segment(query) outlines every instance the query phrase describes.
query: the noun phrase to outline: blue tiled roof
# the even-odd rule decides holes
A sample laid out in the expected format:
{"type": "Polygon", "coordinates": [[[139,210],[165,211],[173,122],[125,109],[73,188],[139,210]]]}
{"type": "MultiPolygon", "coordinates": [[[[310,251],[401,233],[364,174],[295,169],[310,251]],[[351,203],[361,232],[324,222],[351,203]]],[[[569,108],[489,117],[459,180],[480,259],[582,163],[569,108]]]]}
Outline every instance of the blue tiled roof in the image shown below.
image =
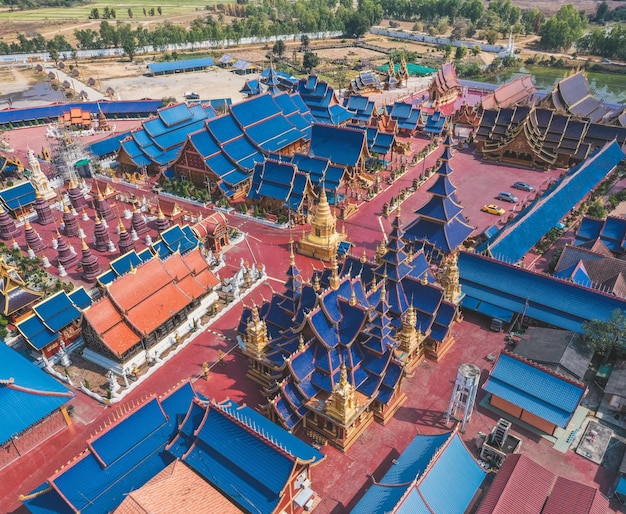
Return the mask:
{"type": "Polygon", "coordinates": [[[507,401],[531,413],[560,427],[565,428],[573,415],[585,391],[585,386],[576,384],[540,368],[536,365],[502,352],[484,387],[486,391],[507,401]]]}
{"type": "Polygon", "coordinates": [[[0,424],[0,444],[3,444],[14,436],[19,435],[68,402],[74,396],[70,391],[45,372],[3,343],[0,343],[0,378],[4,381],[0,386],[0,416],[2,420],[0,424]]]}
{"type": "Polygon", "coordinates": [[[30,181],[26,181],[4,189],[0,191],[0,199],[8,210],[13,211],[23,207],[25,207],[35,202],[36,198],[36,190],[30,181]]]}
{"type": "Polygon", "coordinates": [[[40,350],[60,337],[60,333],[52,330],[45,326],[41,319],[34,314],[17,323],[16,327],[28,343],[36,349],[40,350]]]}
{"type": "Polygon", "coordinates": [[[420,481],[417,486],[425,500],[434,512],[441,513],[464,512],[479,488],[486,474],[482,468],[474,459],[461,440],[457,432],[430,469],[420,481]],[[454,488],[450,489],[450,484],[455,484],[454,488]]]}
{"type": "Polygon", "coordinates": [[[318,452],[247,407],[241,407],[234,403],[225,403],[225,413],[217,406],[211,406],[205,420],[197,433],[197,441],[193,448],[183,459],[190,466],[239,505],[254,512],[269,513],[273,512],[280,499],[282,491],[291,475],[296,458],[313,462],[319,461],[323,456],[318,452]],[[278,443],[286,446],[291,456],[279,450],[266,439],[258,435],[257,431],[264,433],[278,443]]]}
{"type": "Polygon", "coordinates": [[[358,162],[363,152],[366,141],[365,132],[354,129],[349,129],[324,125],[314,124],[312,128],[309,156],[323,157],[328,159],[332,162],[348,166],[355,166],[358,162]]]}
{"type": "Polygon", "coordinates": [[[550,190],[546,192],[538,203],[532,205],[520,214],[513,223],[502,231],[492,240],[488,240],[481,249],[488,248],[492,256],[511,262],[516,262],[524,256],[528,251],[602,180],[610,173],[625,156],[618,143],[614,141],[569,171],[567,175],[550,190]]]}
{"type": "Polygon", "coordinates": [[[424,504],[423,496],[436,514],[463,513],[483,481],[485,473],[470,455],[457,434],[444,433],[439,435],[431,436],[418,435],[398,458],[383,478],[371,486],[352,511],[352,514],[392,512],[432,513],[424,504]],[[420,494],[409,492],[415,485],[416,480],[420,494]],[[437,456],[432,466],[428,468],[429,462],[437,456]],[[408,497],[399,503],[408,492],[408,497]],[[450,484],[456,484],[451,489],[450,484]]]}
{"type": "Polygon", "coordinates": [[[106,138],[87,146],[87,151],[97,157],[103,157],[118,152],[121,145],[121,141],[132,135],[130,130],[106,138]]]}
{"type": "Polygon", "coordinates": [[[92,304],[91,298],[87,292],[83,287],[79,287],[68,294],[71,301],[80,309],[84,309],[92,304]]]}
{"type": "Polygon", "coordinates": [[[35,313],[51,331],[58,331],[64,328],[74,321],[80,318],[81,313],[72,302],[65,292],[62,291],[38,303],[33,309],[35,313]]]}
{"type": "Polygon", "coordinates": [[[459,258],[460,280],[463,292],[468,296],[505,308],[513,312],[520,313],[525,311],[527,316],[564,329],[582,333],[582,322],[590,320],[606,320],[614,309],[626,310],[626,301],[618,297],[601,293],[595,290],[582,287],[576,284],[533,272],[478,255],[461,252],[459,258]]]}
{"type": "Polygon", "coordinates": [[[204,58],[192,59],[159,63],[154,63],[148,64],[148,66],[150,73],[171,73],[181,71],[189,71],[189,70],[205,68],[214,65],[214,61],[209,56],[204,58]]]}
{"type": "MultiPolygon", "coordinates": [[[[173,457],[163,450],[176,433],[178,423],[189,410],[191,399],[194,395],[189,383],[185,383],[159,402],[155,399],[150,400],[103,434],[95,437],[90,446],[97,449],[104,462],[97,459],[95,453],[88,451],[47,481],[54,486],[50,491],[24,502],[34,514],[49,514],[52,505],[58,505],[58,490],[62,495],[64,506],[52,512],[79,512],[92,513],[111,512],[120,504],[128,493],[142,486],[173,461],[173,457]]],[[[36,491],[48,485],[43,483],[36,491]]]]}

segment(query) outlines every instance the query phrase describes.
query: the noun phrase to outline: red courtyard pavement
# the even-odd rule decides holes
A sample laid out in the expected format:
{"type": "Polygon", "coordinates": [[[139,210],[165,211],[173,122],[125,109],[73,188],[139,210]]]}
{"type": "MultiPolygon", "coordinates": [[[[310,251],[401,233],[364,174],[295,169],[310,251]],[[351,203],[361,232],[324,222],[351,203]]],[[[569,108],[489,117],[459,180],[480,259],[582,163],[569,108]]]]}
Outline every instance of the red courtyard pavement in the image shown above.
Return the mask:
{"type": "MultiPolygon", "coordinates": [[[[371,478],[379,479],[416,434],[438,433],[453,428],[445,426],[444,417],[459,363],[473,363],[482,369],[481,385],[493,366],[485,357],[504,348],[503,335],[488,331],[482,318],[470,316],[455,326],[456,343],[440,364],[424,361],[402,385],[408,399],[387,426],[373,424],[345,455],[330,447],[323,448],[326,459],[313,470],[313,487],[323,499],[316,511],[323,514],[347,512],[371,482],[371,478]]],[[[233,349],[236,326],[241,313],[241,304],[235,306],[143,383],[119,404],[112,407],[104,407],[79,392],[74,400],[74,424],[0,472],[0,511],[10,512],[21,507],[17,495],[28,493],[60,467],[85,449],[85,439],[114,416],[123,406],[132,405],[153,394],[160,395],[182,380],[193,378],[195,387],[199,392],[219,401],[228,397],[255,407],[264,401],[253,383],[245,377],[246,363],[233,349]],[[197,379],[204,361],[213,364],[208,380],[197,379]],[[217,364],[219,350],[228,352],[223,365],[217,364]]],[[[477,233],[501,219],[479,211],[483,204],[494,202],[494,196],[518,180],[524,180],[539,188],[545,187],[558,172],[545,173],[481,162],[470,151],[457,151],[451,163],[454,172],[451,179],[459,190],[457,195],[477,233]]],[[[231,217],[231,224],[248,233],[246,239],[226,252],[227,269],[219,273],[224,277],[236,270],[241,259],[265,264],[269,278],[242,301],[247,305],[269,298],[273,290],[282,289],[288,261],[290,239],[299,240],[302,229],[280,229],[237,217],[231,217]]],[[[559,453],[541,438],[517,429],[514,424],[513,432],[523,439],[522,451],[560,476],[599,486],[606,494],[614,478],[607,471],[570,451],[566,454],[559,453]]],[[[398,188],[407,188],[422,170],[421,162],[375,200],[365,203],[356,215],[345,222],[345,228],[358,256],[364,247],[370,259],[382,236],[380,214],[384,203],[397,194],[398,188]]],[[[473,452],[476,432],[490,432],[498,417],[478,406],[463,438],[473,452]]],[[[402,204],[401,217],[405,223],[413,219],[413,212],[428,199],[427,187],[432,183],[432,179],[402,204]]],[[[304,278],[309,279],[314,268],[318,269],[324,264],[297,254],[296,262],[304,278]]],[[[427,159],[425,167],[432,167],[441,152],[440,148],[427,159]]],[[[389,221],[382,220],[384,231],[389,232],[389,221]]]]}

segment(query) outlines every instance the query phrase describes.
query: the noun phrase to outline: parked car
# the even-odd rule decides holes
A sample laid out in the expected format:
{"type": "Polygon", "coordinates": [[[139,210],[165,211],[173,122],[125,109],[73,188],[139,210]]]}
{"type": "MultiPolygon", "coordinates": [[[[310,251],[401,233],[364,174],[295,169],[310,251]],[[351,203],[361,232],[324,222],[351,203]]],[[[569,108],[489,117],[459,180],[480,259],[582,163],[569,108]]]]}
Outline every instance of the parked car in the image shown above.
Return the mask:
{"type": "Polygon", "coordinates": [[[525,182],[519,181],[520,182],[515,182],[512,187],[516,189],[525,191],[530,192],[534,191],[534,187],[529,184],[525,182]]]}
{"type": "Polygon", "coordinates": [[[509,192],[500,192],[496,197],[496,199],[504,201],[511,203],[517,203],[518,201],[518,197],[509,192]]]}
{"type": "Polygon", "coordinates": [[[196,92],[186,92],[185,94],[185,98],[191,100],[196,100],[200,98],[200,95],[196,92]]]}
{"type": "Polygon", "coordinates": [[[484,205],[481,210],[488,213],[496,215],[503,215],[505,214],[505,210],[498,206],[494,204],[490,204],[488,205],[484,205]]]}

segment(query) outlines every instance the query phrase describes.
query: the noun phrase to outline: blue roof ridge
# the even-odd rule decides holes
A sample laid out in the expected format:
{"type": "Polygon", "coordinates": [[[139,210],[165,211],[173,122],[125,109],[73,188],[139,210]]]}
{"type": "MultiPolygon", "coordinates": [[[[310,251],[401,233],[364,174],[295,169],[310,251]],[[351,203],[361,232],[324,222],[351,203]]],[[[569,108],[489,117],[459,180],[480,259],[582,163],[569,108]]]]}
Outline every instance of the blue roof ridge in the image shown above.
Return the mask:
{"type": "Polygon", "coordinates": [[[270,434],[265,431],[262,427],[257,425],[253,420],[246,417],[239,409],[246,406],[245,404],[231,411],[227,409],[232,406],[233,402],[236,406],[237,404],[231,400],[225,400],[220,403],[213,401],[211,402],[211,406],[216,408],[224,415],[239,425],[247,431],[263,439],[266,443],[274,448],[287,457],[295,460],[299,460],[296,456],[287,449],[282,443],[278,441],[270,434]]]}
{"type": "MultiPolygon", "coordinates": [[[[582,382],[569,377],[536,362],[511,352],[505,349],[501,351],[498,361],[502,355],[507,356],[524,363],[541,371],[551,375],[561,380],[569,383],[584,390],[588,387],[582,382]]],[[[494,368],[498,364],[494,362],[494,368]]]]}

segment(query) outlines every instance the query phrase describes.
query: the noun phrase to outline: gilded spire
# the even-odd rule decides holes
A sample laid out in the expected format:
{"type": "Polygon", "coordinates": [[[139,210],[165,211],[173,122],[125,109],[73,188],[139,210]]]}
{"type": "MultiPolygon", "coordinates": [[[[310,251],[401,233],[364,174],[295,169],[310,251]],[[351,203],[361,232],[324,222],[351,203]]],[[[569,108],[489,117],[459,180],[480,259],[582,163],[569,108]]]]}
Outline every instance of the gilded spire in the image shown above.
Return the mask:
{"type": "Polygon", "coordinates": [[[357,303],[357,299],[355,291],[353,287],[352,290],[351,297],[349,303],[351,306],[355,306],[357,303]]]}
{"type": "Polygon", "coordinates": [[[298,350],[301,352],[305,350],[305,342],[302,333],[300,333],[299,339],[299,343],[298,350]]]}
{"type": "Polygon", "coordinates": [[[337,259],[335,255],[331,256],[332,268],[332,272],[329,281],[330,285],[333,290],[338,290],[340,283],[340,278],[338,272],[338,264],[337,259]]]}
{"type": "Polygon", "coordinates": [[[363,248],[362,254],[360,260],[361,263],[363,264],[367,262],[367,257],[365,248],[363,248]]]}

